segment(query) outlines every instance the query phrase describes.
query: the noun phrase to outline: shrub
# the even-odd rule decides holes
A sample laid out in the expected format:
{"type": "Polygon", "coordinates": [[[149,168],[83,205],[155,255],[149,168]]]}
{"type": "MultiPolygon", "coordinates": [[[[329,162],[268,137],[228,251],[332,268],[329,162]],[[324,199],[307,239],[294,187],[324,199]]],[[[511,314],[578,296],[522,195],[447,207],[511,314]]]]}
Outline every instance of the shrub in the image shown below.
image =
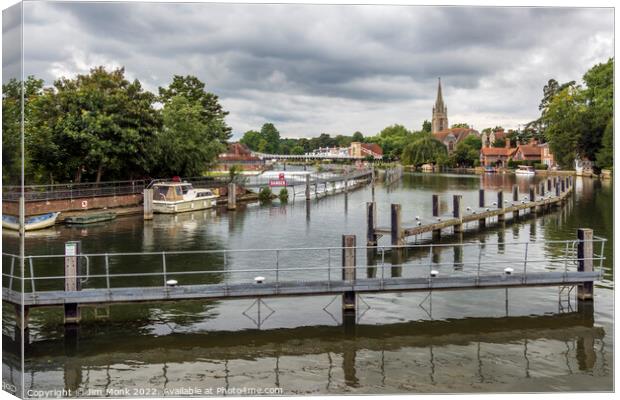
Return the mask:
{"type": "Polygon", "coordinates": [[[546,164],[542,163],[534,163],[534,168],[537,170],[547,170],[548,168],[548,166],[546,164]]]}
{"type": "Polygon", "coordinates": [[[272,197],[272,192],[270,188],[271,187],[264,187],[260,189],[258,197],[260,202],[262,202],[262,203],[270,201],[272,197]]]}
{"type": "Polygon", "coordinates": [[[287,189],[284,187],[280,190],[279,195],[280,202],[285,203],[287,203],[289,195],[287,189]]]}

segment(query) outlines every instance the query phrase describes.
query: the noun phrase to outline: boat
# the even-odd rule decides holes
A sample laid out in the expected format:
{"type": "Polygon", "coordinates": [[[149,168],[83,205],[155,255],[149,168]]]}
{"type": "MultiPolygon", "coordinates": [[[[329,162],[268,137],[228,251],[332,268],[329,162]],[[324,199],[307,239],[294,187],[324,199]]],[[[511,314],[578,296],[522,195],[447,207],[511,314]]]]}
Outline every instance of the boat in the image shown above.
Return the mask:
{"type": "Polygon", "coordinates": [[[98,213],[94,213],[90,214],[82,215],[69,216],[64,219],[64,222],[68,224],[88,224],[106,221],[112,220],[116,218],[117,214],[114,212],[102,212],[98,213]]]}
{"type": "Polygon", "coordinates": [[[191,183],[174,181],[172,182],[164,182],[153,184],[153,211],[156,213],[176,213],[206,209],[210,208],[215,206],[217,197],[210,189],[194,189],[191,183]]]}
{"type": "Polygon", "coordinates": [[[488,165],[484,167],[484,172],[487,173],[495,173],[497,172],[496,168],[490,165],[488,165]]]}
{"type": "Polygon", "coordinates": [[[535,175],[535,170],[533,166],[519,165],[515,173],[517,175],[531,176],[535,175]]]}
{"type": "MultiPolygon", "coordinates": [[[[47,228],[54,225],[57,219],[61,212],[52,212],[44,214],[26,217],[24,222],[25,224],[25,231],[29,231],[47,228]]],[[[3,228],[14,230],[19,230],[19,218],[16,216],[4,214],[2,216],[2,224],[3,228]]]]}

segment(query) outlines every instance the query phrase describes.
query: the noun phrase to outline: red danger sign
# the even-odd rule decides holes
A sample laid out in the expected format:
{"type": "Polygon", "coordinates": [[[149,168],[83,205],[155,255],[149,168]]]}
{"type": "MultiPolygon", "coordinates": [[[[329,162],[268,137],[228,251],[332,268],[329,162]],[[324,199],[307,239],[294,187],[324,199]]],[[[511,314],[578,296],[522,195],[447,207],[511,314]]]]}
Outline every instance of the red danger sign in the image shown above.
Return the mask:
{"type": "Polygon", "coordinates": [[[282,179],[278,179],[280,180],[269,180],[269,185],[270,187],[279,186],[286,186],[286,180],[282,179]]]}

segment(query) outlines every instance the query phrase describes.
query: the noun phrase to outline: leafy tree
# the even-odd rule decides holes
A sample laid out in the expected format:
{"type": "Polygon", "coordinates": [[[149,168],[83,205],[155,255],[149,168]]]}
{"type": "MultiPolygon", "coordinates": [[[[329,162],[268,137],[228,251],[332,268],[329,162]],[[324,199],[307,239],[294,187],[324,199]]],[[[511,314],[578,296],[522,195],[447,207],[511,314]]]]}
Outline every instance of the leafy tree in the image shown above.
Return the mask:
{"type": "Polygon", "coordinates": [[[280,133],[272,123],[266,123],[261,127],[260,135],[263,141],[259,142],[259,151],[268,153],[272,154],[276,154],[279,152],[280,140],[280,133]],[[262,150],[260,147],[262,143],[262,150]]]}
{"type": "Polygon", "coordinates": [[[470,167],[478,165],[481,146],[482,146],[481,139],[473,135],[469,135],[462,142],[458,143],[455,150],[451,155],[452,163],[458,166],[465,167],[470,167]]]}
{"type": "Polygon", "coordinates": [[[216,159],[217,155],[224,151],[225,147],[218,139],[217,132],[221,132],[221,119],[211,119],[207,124],[202,115],[203,110],[200,104],[190,100],[182,95],[177,95],[169,100],[164,107],[162,112],[163,118],[163,129],[158,135],[154,148],[157,158],[160,162],[157,169],[158,173],[164,176],[178,175],[183,176],[194,176],[202,174],[216,159]]]}
{"type": "Polygon", "coordinates": [[[613,82],[613,60],[611,59],[604,63],[598,64],[587,71],[583,78],[586,85],[583,91],[583,100],[587,106],[583,115],[584,121],[584,128],[586,129],[580,137],[578,145],[580,155],[587,157],[591,160],[595,160],[597,151],[601,148],[603,135],[605,131],[609,121],[613,116],[613,97],[614,93],[613,82]]]}
{"type": "Polygon", "coordinates": [[[211,132],[211,136],[222,142],[226,142],[231,136],[231,128],[226,125],[225,118],[229,113],[223,109],[219,101],[218,96],[205,90],[206,84],[194,76],[190,75],[184,76],[178,75],[174,75],[171,83],[167,88],[159,87],[159,99],[164,105],[177,96],[182,95],[189,101],[200,106],[200,116],[204,125],[219,129],[217,131],[211,132]]]}
{"type": "Polygon", "coordinates": [[[402,152],[401,161],[404,165],[410,165],[419,166],[428,163],[437,163],[442,156],[447,155],[446,147],[439,141],[430,135],[427,134],[422,137],[415,140],[406,146],[402,152]]]}
{"type": "Polygon", "coordinates": [[[596,161],[597,165],[601,168],[609,168],[613,166],[613,129],[614,131],[613,122],[613,117],[609,119],[602,138],[602,146],[596,155],[596,161]]]}
{"type": "Polygon", "coordinates": [[[245,145],[249,148],[256,151],[259,149],[259,145],[261,138],[260,132],[254,131],[255,130],[251,130],[246,132],[245,132],[243,136],[240,140],[240,144],[241,143],[245,145]]]}
{"type": "Polygon", "coordinates": [[[337,147],[349,147],[350,145],[353,141],[353,137],[341,135],[337,135],[335,139],[337,147]]]}
{"type": "Polygon", "coordinates": [[[422,132],[431,133],[432,131],[432,125],[430,121],[426,120],[425,119],[422,125],[422,132]]]}
{"type": "MultiPolygon", "coordinates": [[[[22,133],[21,124],[21,101],[22,87],[21,82],[13,78],[6,84],[2,84],[2,110],[3,114],[2,121],[2,176],[4,184],[19,184],[21,181],[21,137],[22,133]]],[[[43,86],[43,81],[30,75],[23,84],[24,96],[24,120],[27,133],[30,125],[32,104],[41,93],[43,86]]],[[[26,152],[24,161],[25,167],[25,175],[32,174],[30,156],[27,145],[24,146],[26,152]]]]}
{"type": "Polygon", "coordinates": [[[291,150],[291,154],[294,155],[302,155],[305,153],[303,147],[299,145],[295,145],[291,150]]]}
{"type": "Polygon", "coordinates": [[[278,196],[281,202],[283,203],[287,203],[288,201],[289,196],[287,188],[283,187],[280,191],[278,196]]]}
{"type": "Polygon", "coordinates": [[[506,140],[503,138],[497,138],[493,144],[492,146],[497,148],[501,148],[505,147],[506,143],[506,140]]]}
{"type": "Polygon", "coordinates": [[[416,135],[412,132],[406,129],[403,125],[395,124],[385,128],[376,136],[365,139],[368,142],[373,142],[377,143],[382,147],[385,158],[391,160],[400,158],[402,152],[406,145],[413,141],[420,134],[416,135]]]}
{"type": "Polygon", "coordinates": [[[362,133],[358,131],[356,131],[352,136],[352,141],[355,142],[362,142],[364,141],[364,137],[362,133]]]}
{"type": "Polygon", "coordinates": [[[32,117],[27,131],[28,147],[33,164],[47,171],[50,175],[50,179],[69,180],[73,170],[73,180],[80,182],[84,173],[99,182],[103,176],[113,179],[135,174],[142,174],[149,169],[152,160],[148,147],[154,134],[160,125],[159,113],[153,108],[154,95],[143,90],[139,81],[130,82],[124,78],[124,69],[120,68],[109,72],[103,67],[95,67],[87,75],[77,75],[76,79],[62,78],[56,81],[53,88],[47,90],[33,102],[32,117]]]}
{"type": "Polygon", "coordinates": [[[466,123],[456,123],[451,126],[451,128],[470,128],[470,126],[466,123]]]}

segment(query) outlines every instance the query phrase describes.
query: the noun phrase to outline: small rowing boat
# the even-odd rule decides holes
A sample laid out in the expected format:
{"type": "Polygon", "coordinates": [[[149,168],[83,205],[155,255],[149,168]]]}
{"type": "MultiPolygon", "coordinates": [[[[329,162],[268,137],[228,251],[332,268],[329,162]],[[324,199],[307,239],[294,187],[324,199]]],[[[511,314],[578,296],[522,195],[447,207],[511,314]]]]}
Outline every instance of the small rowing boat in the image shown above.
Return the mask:
{"type": "MultiPolygon", "coordinates": [[[[27,217],[25,219],[25,230],[28,231],[41,229],[49,227],[54,225],[57,219],[61,212],[52,212],[45,214],[27,217]]],[[[3,228],[15,230],[19,230],[19,218],[16,216],[3,214],[2,217],[2,224],[3,228]]]]}
{"type": "Polygon", "coordinates": [[[115,219],[117,215],[115,212],[101,212],[97,213],[82,215],[69,216],[64,219],[65,224],[79,224],[81,225],[107,221],[115,219]]]}

